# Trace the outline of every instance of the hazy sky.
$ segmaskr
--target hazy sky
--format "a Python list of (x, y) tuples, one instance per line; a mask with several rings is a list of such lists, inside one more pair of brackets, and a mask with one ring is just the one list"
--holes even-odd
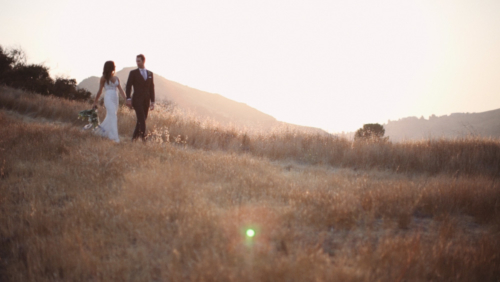
[(147, 57), (146, 67), (159, 75), (192, 87), (211, 92), (245, 103), (284, 121), (323, 128), (330, 131), (352, 131), (369, 122), (385, 122), (407, 116), (445, 115), (455, 112), (478, 112), (500, 108), (500, 0), (426, 0), (272, 1), (212, 1), (168, 0), (144, 1), (0, 0), (0, 44), (5, 47), (20, 46), (25, 50), (31, 63), (45, 63), (54, 75), (65, 75), (81, 80), (92, 75), (100, 75), (105, 60), (114, 60), (118, 70), (135, 64), (135, 56), (143, 52)]

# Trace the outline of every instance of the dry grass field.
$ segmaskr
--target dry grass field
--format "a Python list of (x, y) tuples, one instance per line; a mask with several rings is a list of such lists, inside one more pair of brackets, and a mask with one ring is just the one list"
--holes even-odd
[[(119, 128), (123, 142), (117, 144), (80, 129), (83, 124), (75, 118), (79, 111), (91, 107), (86, 104), (36, 95), (0, 86), (0, 281), (500, 281), (500, 141), (483, 139), (427, 140), (401, 143), (381, 142), (353, 142), (332, 136), (307, 134), (279, 128), (271, 132), (256, 132), (220, 127), (207, 121), (199, 121), (177, 111), (160, 108), (147, 119), (151, 138), (146, 142), (130, 143), (135, 118), (131, 111), (122, 108), (119, 113)], [(256, 231), (254, 237), (246, 236), (245, 231), (250, 228)]]

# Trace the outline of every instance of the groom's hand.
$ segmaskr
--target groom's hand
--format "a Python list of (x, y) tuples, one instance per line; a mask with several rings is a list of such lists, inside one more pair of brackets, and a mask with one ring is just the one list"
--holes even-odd
[(150, 106), (150, 110), (154, 110), (155, 102), (151, 102)]
[(132, 108), (132, 103), (131, 99), (127, 99), (126, 102), (126, 106), (130, 108)]

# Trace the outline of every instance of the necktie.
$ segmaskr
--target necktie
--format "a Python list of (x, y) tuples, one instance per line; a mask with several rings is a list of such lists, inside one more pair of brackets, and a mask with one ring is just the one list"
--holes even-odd
[(145, 69), (141, 69), (141, 73), (145, 81), (147, 79), (146, 70)]

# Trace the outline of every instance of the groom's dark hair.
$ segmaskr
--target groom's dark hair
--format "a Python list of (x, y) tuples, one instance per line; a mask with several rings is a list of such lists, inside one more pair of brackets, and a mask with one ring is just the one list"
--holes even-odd
[(144, 55), (142, 54), (140, 54), (135, 57), (140, 58), (141, 58), (141, 59), (144, 63), (145, 61), (146, 60)]

